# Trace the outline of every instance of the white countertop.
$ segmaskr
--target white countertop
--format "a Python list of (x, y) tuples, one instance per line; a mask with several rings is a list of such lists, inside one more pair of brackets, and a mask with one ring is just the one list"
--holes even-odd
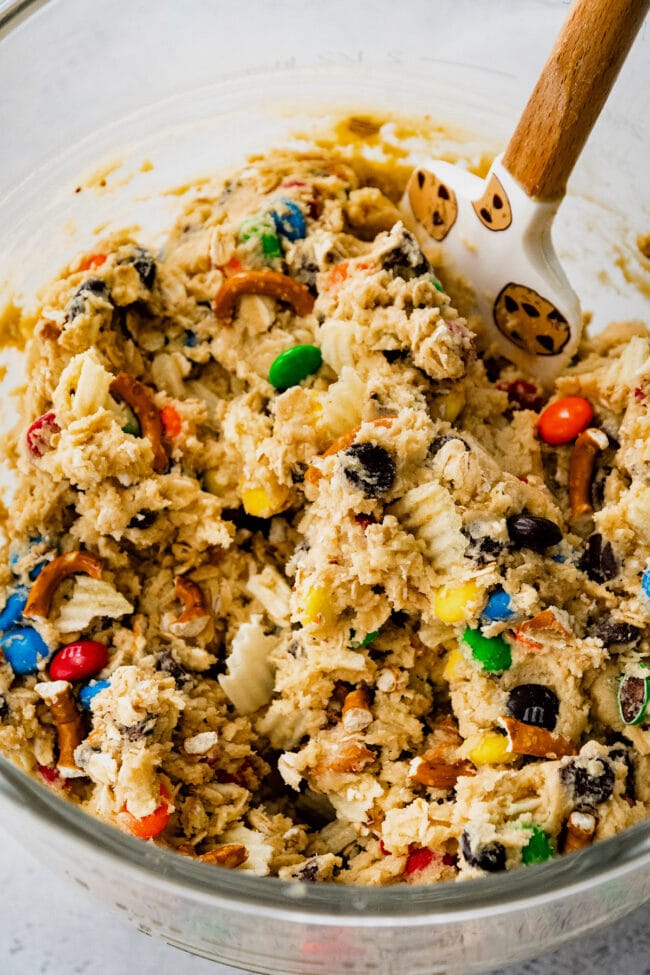
[[(189, 955), (142, 934), (91, 900), (84, 891), (57, 877), (21, 850), (4, 830), (0, 829), (0, 975), (168, 975), (237, 975), (235, 970)], [(527, 963), (490, 971), (487, 975), (650, 975), (650, 908), (648, 904), (608, 929), (572, 943), (559, 951)]]

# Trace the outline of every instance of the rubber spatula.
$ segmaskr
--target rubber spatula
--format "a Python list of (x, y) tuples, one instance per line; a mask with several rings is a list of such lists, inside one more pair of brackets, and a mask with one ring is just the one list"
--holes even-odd
[[(566, 183), (650, 6), (650, 0), (576, 0), (504, 153), (495, 160), (485, 180), (445, 161), (426, 162), (411, 173), (401, 206), (426, 255), (441, 257), (443, 265), (469, 285), (488, 336), (503, 356), (545, 384), (549, 384), (577, 349), (582, 326), (580, 304), (557, 258), (551, 240), (551, 224), (566, 190)], [(639, 92), (639, 97), (650, 97), (650, 92)]]

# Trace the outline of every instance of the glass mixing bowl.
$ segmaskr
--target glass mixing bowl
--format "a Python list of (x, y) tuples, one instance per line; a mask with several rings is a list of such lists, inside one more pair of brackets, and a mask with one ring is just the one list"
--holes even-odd
[[(443, 126), (435, 149), (475, 160), (503, 148), (568, 8), (562, 0), (410, 0), (402, 5), (374, 0), (237, 0), (193, 0), (190, 5), (171, 0), (35, 0), (0, 2), (0, 258), (1, 304), (32, 299), (36, 289), (97, 234), (136, 223), (143, 239), (159, 240), (187, 197), (181, 188), (341, 111), (375, 112), (385, 117), (428, 114)], [(646, 822), (588, 850), (532, 868), (462, 884), (378, 889), (290, 883), (212, 868), (131, 838), (83, 814), (0, 759), (0, 822), (43, 862), (67, 876), (146, 931), (197, 954), (257, 972), (306, 973), (332, 972), (461, 975), (532, 956), (623, 915), (650, 897), (650, 828)], [(636, 245), (637, 234), (650, 232), (650, 203), (646, 183), (650, 128), (645, 95), (650, 89), (650, 40), (646, 24), (574, 174), (554, 228), (557, 250), (596, 328), (613, 319), (649, 317), (650, 272)], [(15, 386), (20, 362), (12, 359), (7, 383)]]

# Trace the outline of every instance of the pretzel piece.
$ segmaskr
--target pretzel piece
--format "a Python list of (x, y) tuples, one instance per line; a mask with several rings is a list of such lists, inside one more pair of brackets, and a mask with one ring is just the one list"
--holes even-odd
[(264, 269), (262, 270), (246, 270), (225, 278), (214, 300), (214, 311), (217, 318), (225, 324), (231, 324), (235, 313), (235, 306), (238, 299), (245, 294), (265, 295), (286, 302), (292, 306), (297, 315), (302, 316), (308, 315), (312, 311), (315, 299), (306, 286), (286, 275), (279, 272)]
[(597, 825), (596, 819), (592, 814), (573, 811), (569, 817), (566, 824), (566, 832), (563, 845), (562, 852), (567, 853), (573, 852), (591, 845), (593, 841)]
[(373, 716), (370, 706), (370, 696), (366, 688), (358, 688), (349, 692), (344, 699), (342, 710), (342, 723), (346, 731), (351, 732), (361, 731), (369, 725), (373, 720)]
[(553, 735), (547, 730), (541, 727), (524, 723), (510, 717), (500, 717), (499, 722), (506, 730), (509, 740), (510, 750), (518, 754), (536, 757), (554, 759), (577, 754), (577, 749), (573, 742), (568, 739)]
[(204, 595), (198, 584), (184, 576), (177, 576), (175, 580), (175, 595), (184, 604), (184, 609), (176, 621), (179, 623), (185, 623), (198, 618), (207, 617), (210, 615), (206, 605)]
[(595, 428), (588, 428), (577, 437), (571, 454), (569, 478), (569, 498), (572, 520), (594, 513), (591, 499), (591, 489), (597, 454), (607, 448), (609, 441), (604, 431)]
[(126, 372), (120, 372), (113, 380), (110, 385), (110, 393), (116, 398), (126, 403), (134, 412), (140, 425), (142, 436), (148, 438), (151, 443), (154, 455), (153, 466), (156, 473), (165, 473), (169, 465), (169, 458), (163, 442), (163, 426), (159, 410), (155, 406), (151, 392), (144, 384)]
[(74, 758), (74, 752), (76, 748), (85, 738), (85, 722), (76, 702), (71, 684), (66, 681), (42, 682), (36, 685), (36, 690), (49, 707), (53, 718), (57, 733), (58, 755), (57, 767), (62, 776), (67, 778), (80, 776), (84, 774), (77, 765)]
[(96, 580), (101, 578), (103, 567), (103, 560), (97, 555), (90, 552), (77, 550), (65, 554), (56, 558), (45, 566), (35, 581), (30, 591), (27, 602), (23, 611), (23, 615), (29, 617), (41, 617), (46, 618), (49, 614), (54, 593), (59, 584), (68, 576), (79, 573), (86, 573)]
[(465, 775), (475, 775), (475, 770), (469, 761), (458, 761), (450, 763), (430, 761), (424, 758), (418, 758), (413, 761), (409, 775), (412, 780), (428, 787), (450, 790), (455, 787), (459, 777)]

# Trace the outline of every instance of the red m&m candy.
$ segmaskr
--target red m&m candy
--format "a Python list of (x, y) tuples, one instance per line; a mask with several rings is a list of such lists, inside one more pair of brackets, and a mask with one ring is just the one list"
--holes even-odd
[(588, 427), (593, 418), (593, 409), (589, 401), (576, 395), (562, 398), (547, 406), (541, 414), (538, 425), (538, 432), (543, 441), (552, 445), (557, 445), (569, 443)]
[(108, 649), (103, 643), (96, 641), (80, 641), (66, 646), (57, 653), (52, 659), (49, 670), (50, 676), (53, 680), (77, 681), (91, 677), (104, 668), (108, 661)]
[(50, 447), (50, 442), (52, 435), (60, 431), (54, 412), (49, 412), (34, 420), (30, 425), (26, 433), (26, 440), (29, 450), (34, 457), (41, 457)]
[(427, 848), (420, 848), (410, 853), (407, 859), (404, 872), (408, 875), (419, 871), (425, 869), (436, 859), (436, 854), (431, 850)]

